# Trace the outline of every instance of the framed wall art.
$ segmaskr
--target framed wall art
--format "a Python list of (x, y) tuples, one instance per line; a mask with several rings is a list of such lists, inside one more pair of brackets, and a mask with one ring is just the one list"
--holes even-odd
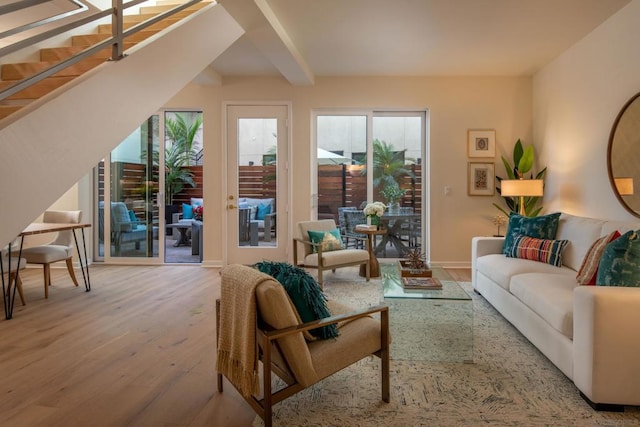
[(495, 167), (493, 162), (468, 162), (468, 195), (473, 196), (493, 196), (495, 193)]
[(496, 145), (495, 136), (495, 130), (487, 129), (476, 129), (478, 130), (468, 129), (468, 157), (473, 158), (494, 158), (495, 156)]

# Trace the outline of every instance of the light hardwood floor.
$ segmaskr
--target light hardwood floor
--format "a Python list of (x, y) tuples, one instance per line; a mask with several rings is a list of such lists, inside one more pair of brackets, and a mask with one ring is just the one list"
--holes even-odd
[[(26, 426), (250, 426), (256, 415), (228, 383), (223, 394), (217, 394), (215, 372), (215, 323), (214, 302), (220, 291), (219, 270), (194, 266), (160, 266), (154, 267), (93, 265), (91, 271), (92, 292), (73, 286), (66, 270), (53, 268), (49, 299), (44, 300), (42, 269), (28, 269), (21, 272), (27, 305), (22, 307), (17, 297), (13, 320), (0, 320), (0, 426)], [(471, 273), (466, 269), (449, 270), (457, 280), (468, 281)]]

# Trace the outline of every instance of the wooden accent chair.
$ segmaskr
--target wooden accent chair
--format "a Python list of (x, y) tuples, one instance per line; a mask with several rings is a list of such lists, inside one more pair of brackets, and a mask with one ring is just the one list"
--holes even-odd
[[(337, 229), (335, 221), (331, 219), (298, 222), (298, 236), (293, 238), (293, 251), (294, 265), (307, 268), (314, 268), (318, 270), (318, 284), (323, 288), (323, 271), (330, 270), (334, 272), (338, 268), (356, 265), (366, 265), (366, 280), (370, 281), (370, 270), (368, 246), (363, 249), (348, 248), (326, 252), (322, 250), (322, 245), (314, 243), (309, 240), (308, 231), (329, 231)], [(304, 248), (304, 256), (301, 264), (299, 263), (298, 254), (298, 244), (302, 244)], [(369, 245), (367, 239), (363, 239), (365, 245)]]
[[(267, 427), (272, 426), (272, 406), (302, 390), (370, 355), (375, 355), (381, 358), (381, 377), (382, 401), (389, 402), (390, 395), (389, 382), (390, 359), (389, 310), (387, 306), (379, 306), (357, 311), (338, 304), (328, 304), (332, 316), (303, 324), (296, 309), (282, 285), (270, 276), (244, 265), (231, 265), (222, 270), (222, 297), (216, 301), (216, 324), (218, 348), (218, 369), (222, 359), (230, 355), (224, 351), (230, 341), (242, 343), (246, 350), (235, 354), (240, 358), (255, 351), (255, 360), (246, 370), (236, 369), (237, 364), (227, 364), (233, 367), (231, 372), (223, 374), (219, 369), (217, 375), (218, 391), (223, 392), (223, 376), (235, 387), (265, 423)], [(338, 324), (339, 336), (334, 339), (306, 341), (305, 332), (332, 324)], [(255, 304), (255, 319), (247, 321), (237, 308), (237, 294), (246, 290), (250, 302)], [(280, 390), (272, 391), (272, 372), (286, 383)], [(254, 386), (248, 387), (243, 383), (248, 372), (257, 376)], [(371, 316), (376, 313), (381, 313), (378, 320)], [(259, 369), (259, 360), (264, 368)]]
[[(74, 244), (73, 231), (69, 230), (65, 230), (57, 233), (56, 237), (48, 244), (27, 248), (22, 251), (22, 255), (27, 261), (27, 263), (43, 265), (45, 298), (48, 298), (48, 288), (51, 284), (50, 265), (56, 262), (65, 261), (70, 276), (76, 287), (79, 286), (74, 272), (72, 260)], [(43, 223), (70, 223), (77, 224), (81, 222), (82, 211), (57, 211), (52, 210), (44, 212), (43, 219)]]

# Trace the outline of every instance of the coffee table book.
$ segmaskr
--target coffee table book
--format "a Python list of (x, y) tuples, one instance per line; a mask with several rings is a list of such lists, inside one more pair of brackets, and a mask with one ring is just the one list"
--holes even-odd
[(427, 277), (422, 278), (408, 277), (402, 277), (402, 281), (404, 289), (413, 290), (441, 290), (442, 286), (441, 282), (437, 278)]

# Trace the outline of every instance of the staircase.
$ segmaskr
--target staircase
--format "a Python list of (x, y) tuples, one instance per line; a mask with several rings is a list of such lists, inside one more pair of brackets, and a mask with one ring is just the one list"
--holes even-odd
[[(202, 72), (245, 32), (221, 5), (206, 6), (164, 30), (133, 43), (125, 58), (117, 61), (105, 61), (106, 55), (91, 58), (87, 63), (76, 64), (77, 72), (66, 70), (30, 88), (6, 101), (18, 110), (0, 121), (0, 217), (3, 225), (0, 229), (0, 247), (12, 241), (24, 228), (84, 177), (112, 150)], [(41, 58), (46, 64), (83, 46), (67, 46), (53, 49), (42, 49)], [(38, 63), (6, 66), (8, 76), (21, 72), (28, 74), (45, 65)], [(99, 31), (109, 31), (103, 26), (96, 34), (76, 37), (74, 43), (88, 43), (86, 37), (106, 37)], [(85, 211), (84, 220), (91, 221), (91, 204), (79, 207)], [(157, 10), (142, 12), (154, 15)]]
[[(26, 78), (76, 54), (89, 47), (108, 39), (112, 36), (112, 24), (100, 24), (94, 34), (77, 35), (71, 37), (71, 46), (39, 49), (40, 62), (3, 64), (0, 69), (0, 90), (11, 86), (22, 79)], [(111, 57), (112, 52), (111, 48), (106, 48), (88, 58), (76, 63), (53, 75), (5, 99), (0, 102), (0, 120), (18, 111), (23, 107), (71, 81), (79, 76), (103, 63)], [(125, 51), (199, 10), (211, 4), (212, 0), (206, 0), (187, 8), (145, 29), (133, 34), (125, 39), (124, 46)], [(137, 14), (123, 16), (123, 25), (126, 29), (152, 18), (177, 6), (176, 0), (160, 0), (157, 5), (142, 7)]]

